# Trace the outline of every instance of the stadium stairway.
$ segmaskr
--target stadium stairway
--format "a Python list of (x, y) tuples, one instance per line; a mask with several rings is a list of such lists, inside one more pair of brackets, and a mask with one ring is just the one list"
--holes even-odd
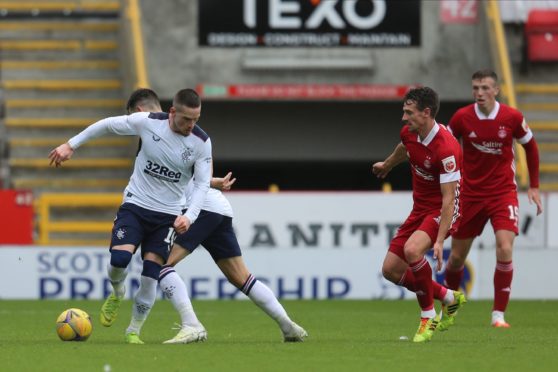
[(135, 139), (126, 137), (104, 137), (86, 145), (75, 154), (72, 160), (59, 169), (50, 167), (47, 157), (50, 150), (98, 119), (123, 113), (124, 107), (118, 41), (120, 4), (119, 0), (13, 1), (0, 1), (0, 86), (4, 92), (5, 112), (4, 124), (8, 135), (10, 176), (12, 186), (18, 189), (31, 189), (37, 195), (45, 191), (64, 192), (91, 192), (121, 191), (126, 184), (130, 174), (133, 160)]
[(517, 75), (517, 82), (515, 86), (519, 109), (523, 112), (533, 132), (538, 143), (540, 155), (540, 172), (541, 190), (552, 191), (558, 191), (558, 70), (558, 66), (554, 64), (541, 64), (532, 67), (528, 75)]

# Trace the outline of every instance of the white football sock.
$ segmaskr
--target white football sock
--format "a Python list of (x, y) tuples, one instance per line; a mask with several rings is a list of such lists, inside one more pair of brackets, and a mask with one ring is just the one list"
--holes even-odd
[(179, 275), (174, 270), (164, 276), (159, 282), (160, 287), (165, 294), (166, 297), (170, 300), (174, 307), (179, 313), (181, 318), (182, 326), (198, 327), (202, 326), (194, 311), (187, 290), (186, 285)]
[(492, 324), (493, 324), (497, 321), (505, 321), (504, 316), (504, 312), (498, 311), (493, 311), (492, 314)]
[(150, 311), (154, 304), (156, 298), (157, 282), (155, 279), (142, 275), (140, 278), (140, 286), (134, 298), (131, 321), (126, 331), (127, 334), (133, 332), (140, 334), (141, 328), (148, 316)]
[(107, 270), (108, 276), (112, 285), (115, 295), (120, 298), (123, 298), (125, 294), (125, 288), (124, 281), (127, 275), (127, 271), (126, 268), (122, 268), (113, 266), (109, 263), (107, 266)]
[(287, 332), (291, 330), (291, 321), (282, 305), (279, 302), (272, 291), (263, 283), (256, 280), (249, 292), (247, 296), (268, 315), (278, 323), (283, 332)]

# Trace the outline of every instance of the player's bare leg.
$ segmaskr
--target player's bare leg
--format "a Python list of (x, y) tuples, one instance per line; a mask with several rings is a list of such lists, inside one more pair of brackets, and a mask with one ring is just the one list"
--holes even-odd
[(268, 315), (277, 322), (282, 332), (284, 341), (287, 342), (302, 342), (309, 335), (304, 329), (290, 319), (286, 311), (269, 288), (250, 274), (241, 256), (229, 258), (221, 259), (216, 263), (220, 269), (227, 278), (229, 282), (239, 289), (245, 294)]
[(447, 288), (454, 290), (459, 290), (462, 279), (463, 278), (465, 262), (471, 248), (474, 238), (460, 239), (452, 238), (452, 243), (450, 255), (447, 262), (445, 273), (445, 279), (444, 283)]

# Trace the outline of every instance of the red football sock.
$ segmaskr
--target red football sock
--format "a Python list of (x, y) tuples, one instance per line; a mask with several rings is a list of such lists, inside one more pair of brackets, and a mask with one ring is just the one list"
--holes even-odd
[(512, 261), (506, 262), (497, 261), (496, 267), (494, 275), (494, 303), (493, 310), (498, 311), (505, 312), (506, 308), (508, 304), (511, 291), (511, 286), (513, 275), (513, 268)]
[[(416, 284), (416, 280), (412, 270), (408, 268), (401, 279), (398, 285), (402, 286), (413, 292), (417, 292)], [(438, 283), (432, 279), (433, 290), (433, 294), (434, 298), (438, 300), (443, 301), (444, 298), (447, 292), (447, 288), (446, 288)]]
[(416, 295), (420, 306), (423, 311), (427, 311), (434, 308), (433, 288), (432, 271), (430, 265), (427, 260), (423, 257), (422, 259), (409, 265), (415, 278)]
[(464, 266), (460, 267), (462, 268), (455, 270), (456, 271), (452, 270), (448, 267), (447, 268), (446, 266), (444, 283), (447, 288), (454, 290), (459, 290), (460, 285), (463, 277), (464, 275)]

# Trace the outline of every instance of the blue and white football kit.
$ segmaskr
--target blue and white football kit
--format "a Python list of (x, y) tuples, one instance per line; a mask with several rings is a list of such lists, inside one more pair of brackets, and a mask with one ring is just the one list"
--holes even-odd
[(135, 161), (134, 170), (129, 183), (124, 191), (123, 203), (118, 212), (112, 234), (111, 247), (125, 244), (142, 245), (142, 254), (153, 251), (166, 260), (175, 217), (182, 213), (185, 202), (184, 190), (192, 179), (191, 202), (185, 215), (192, 223), (197, 219), (208, 190), (211, 177), (212, 148), (210, 138), (199, 126), (195, 126), (191, 135), (185, 136), (171, 130), (169, 123), (169, 114), (140, 112), (131, 115), (112, 117), (98, 121), (68, 141), (69, 145), (75, 150), (86, 141), (110, 133), (121, 135), (139, 135), (143, 143)]

